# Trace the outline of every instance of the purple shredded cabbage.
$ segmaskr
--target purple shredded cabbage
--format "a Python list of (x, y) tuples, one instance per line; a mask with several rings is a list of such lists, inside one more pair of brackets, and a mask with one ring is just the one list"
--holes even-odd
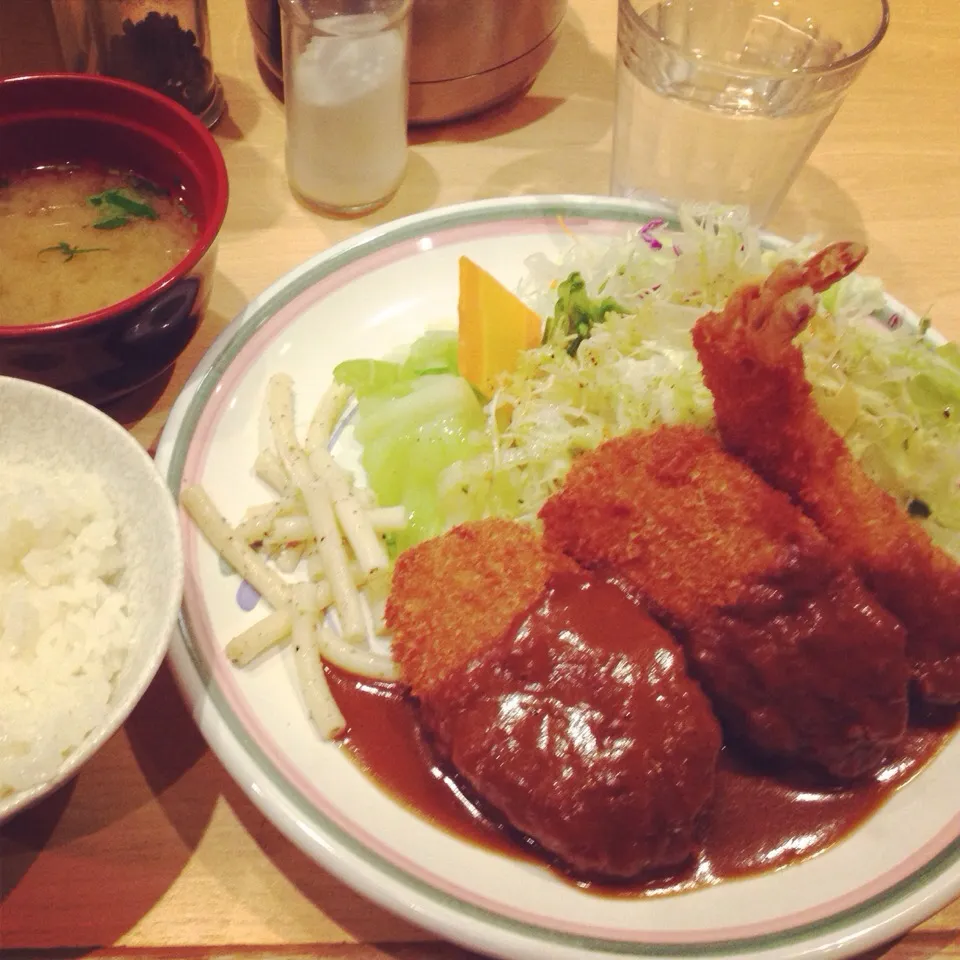
[(662, 249), (662, 243), (655, 237), (651, 235), (651, 231), (664, 225), (667, 222), (661, 218), (655, 218), (645, 223), (638, 233), (641, 239), (649, 245), (654, 250), (658, 250)]

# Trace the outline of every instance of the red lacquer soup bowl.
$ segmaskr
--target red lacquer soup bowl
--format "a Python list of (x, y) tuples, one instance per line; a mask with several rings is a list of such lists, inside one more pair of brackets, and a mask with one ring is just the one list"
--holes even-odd
[(139, 85), (100, 76), (80, 74), (43, 74), (0, 79), (0, 174), (40, 167), (86, 165), (133, 172), (180, 200), (195, 223), (193, 244), (176, 265), (136, 294), (101, 309), (54, 322), (20, 325), (0, 317), (0, 374), (41, 382), (101, 404), (138, 388), (167, 370), (190, 342), (202, 320), (214, 275), (217, 239), (227, 208), (228, 178), (220, 148), (204, 125), (173, 101)]

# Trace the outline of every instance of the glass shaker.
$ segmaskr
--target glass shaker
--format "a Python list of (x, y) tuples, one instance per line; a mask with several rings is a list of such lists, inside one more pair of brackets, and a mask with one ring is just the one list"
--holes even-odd
[(223, 90), (211, 61), (207, 0), (87, 0), (92, 48), (89, 52), (86, 70), (141, 83), (175, 100), (211, 127), (220, 119), (224, 106)]
[(402, 179), (407, 161), (408, 41), (411, 0), (281, 0), (286, 134), (286, 169), (291, 189), (305, 204), (321, 212), (341, 216), (358, 216), (382, 206), (394, 195)]

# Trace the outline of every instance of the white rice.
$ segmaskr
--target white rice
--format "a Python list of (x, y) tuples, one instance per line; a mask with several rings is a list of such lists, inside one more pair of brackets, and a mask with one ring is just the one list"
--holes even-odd
[(108, 710), (115, 683), (134, 637), (128, 598), (118, 584), (125, 564), (119, 546), (116, 514), (98, 478), (87, 474), (53, 475), (39, 468), (7, 465), (0, 468), (0, 796), (51, 780), (65, 760), (102, 721)]

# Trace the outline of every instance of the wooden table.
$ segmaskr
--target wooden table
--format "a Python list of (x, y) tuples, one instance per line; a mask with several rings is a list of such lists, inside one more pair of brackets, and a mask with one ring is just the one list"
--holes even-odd
[[(301, 855), (249, 802), (203, 743), (165, 667), (126, 725), (68, 786), (0, 829), (0, 949), (18, 957), (318, 957), (357, 960), (464, 960), (469, 956), (369, 903)], [(413, 132), (408, 172), (398, 195), (384, 210), (356, 222), (325, 219), (300, 208), (288, 193), (283, 170), (284, 112), (257, 70), (240, 0), (210, 0), (214, 59), (230, 109), (215, 132), (230, 171), (231, 194), (210, 310), (200, 332), (165, 384), (129, 399), (112, 411), (148, 448), (154, 444), (179, 388), (216, 335), (252, 296), (305, 258), (368, 226), (443, 204), (494, 196), (540, 192), (603, 193), (607, 188), (611, 137), (615, 0), (572, 0), (558, 49), (527, 97), (469, 122)], [(900, 0), (888, 35), (800, 175), (773, 227), (791, 237), (817, 230), (827, 239), (864, 239), (870, 246), (869, 270), (883, 277), (891, 294), (920, 310), (930, 309), (938, 327), (960, 339), (960, 6), (953, 0)], [(56, 63), (37, 15), (38, 0), (1, 0), (0, 63), (6, 73)], [(894, 944), (869, 955), (886, 959), (960, 957), (960, 900)]]

